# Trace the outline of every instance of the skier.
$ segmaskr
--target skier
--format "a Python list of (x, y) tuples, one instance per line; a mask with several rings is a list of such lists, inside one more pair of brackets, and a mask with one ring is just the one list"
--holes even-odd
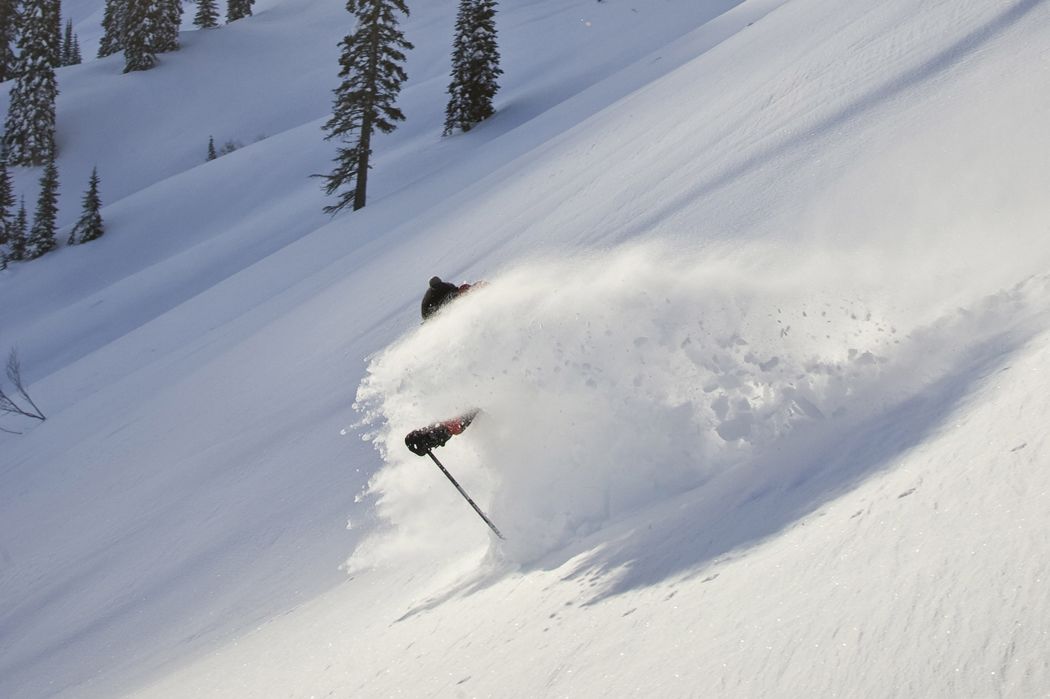
[[(445, 445), (453, 436), (461, 434), (471, 423), (481, 411), (474, 409), (458, 417), (432, 424), (426, 427), (411, 431), (405, 438), (406, 447), (413, 453), (419, 456), (429, 456), (472, 508), (499, 539), (505, 538), (497, 527), (474, 501), (435, 455), (432, 450)], [(430, 281), (421, 304), (421, 311), (424, 323), (445, 305), (469, 290), (484, 285), (484, 282), (457, 286), (444, 281), (435, 275)]]
[(470, 289), (482, 286), (484, 282), (478, 282), (474, 284), (463, 284), (458, 286), (444, 281), (435, 276), (430, 279), (428, 288), (423, 297), (421, 309), (423, 321), (427, 320), (431, 317), (442, 307)]
[[(405, 443), (409, 450), (420, 456), (424, 456), (432, 450), (445, 445), (451, 437), (462, 433), (471, 423), (478, 414), (479, 410), (472, 410), (465, 414), (451, 419), (438, 422), (411, 432), (405, 437)], [(430, 280), (421, 305), (421, 312), (424, 323), (444, 306), (470, 290), (484, 286), (484, 282), (456, 285), (444, 281), (435, 275)]]

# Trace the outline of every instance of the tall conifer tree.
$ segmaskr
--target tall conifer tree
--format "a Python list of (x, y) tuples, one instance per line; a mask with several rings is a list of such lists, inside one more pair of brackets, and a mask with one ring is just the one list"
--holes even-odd
[(28, 223), (24, 197), (21, 200), (19, 212), (14, 221), (14, 224), (9, 228), (8, 243), (8, 259), (18, 261), (26, 259), (26, 250)]
[(461, 0), (456, 23), (456, 34), (453, 46), (451, 81), (448, 88), (449, 100), (446, 110), (444, 134), (449, 135), (456, 127), (466, 132), (494, 113), (493, 98), (499, 88), (498, 78), (503, 72), (499, 65), (500, 60), (495, 23), (495, 0)]
[[(334, 171), (325, 177), (327, 194), (339, 193), (338, 203), (324, 208), (326, 213), (335, 213), (352, 203), (355, 211), (365, 206), (371, 142), (375, 132), (390, 133), (405, 116), (395, 103), (407, 75), (402, 67), (406, 57), (404, 52), (413, 48), (399, 29), (395, 13), (410, 14), (404, 0), (347, 0), (347, 10), (356, 16), (357, 27), (339, 43), (342, 48), (339, 77), (344, 81), (335, 89), (334, 114), (324, 127), (328, 134), (325, 139), (338, 139), (347, 145), (339, 148)], [(345, 189), (352, 181), (354, 189)]]
[(227, 23), (232, 22), (247, 17), (252, 16), (252, 7), (255, 0), (227, 0)]
[(72, 20), (67, 20), (66, 26), (61, 45), (61, 66), (68, 66), (78, 65), (82, 62), (79, 45), (78, 35), (74, 32)]
[(219, 14), (216, 0), (198, 0), (197, 7), (197, 11), (194, 20), (194, 25), (202, 29), (218, 27)]
[(7, 167), (5, 154), (0, 153), (0, 269), (6, 269), (9, 253), (8, 245), (13, 232), (14, 222), (14, 216), (13, 209), (15, 202), (12, 183)]
[(159, 20), (162, 13), (158, 0), (128, 0), (125, 8), (123, 37), (125, 61), (124, 73), (151, 69), (156, 63), (156, 55), (159, 51)]
[(124, 47), (125, 19), (128, 0), (106, 0), (105, 10), (102, 22), (104, 34), (100, 42), (98, 53), (98, 57), (102, 58), (123, 51)]
[(22, 28), (19, 44), (20, 52), (16, 67), (17, 78), (10, 94), (10, 103), (6, 120), (3, 144), (7, 151), (9, 162), (14, 165), (30, 166), (43, 164), (54, 155), (55, 131), (55, 102), (58, 92), (52, 60), (53, 26), (51, 14), (52, 0), (24, 0)]
[(0, 0), (0, 83), (15, 77), (16, 56), (14, 50), (17, 40), (17, 34), (20, 17), (18, 10), (18, 0)]
[(66, 66), (73, 65), (73, 53), (74, 37), (72, 20), (67, 20), (61, 44), (61, 52), (60, 66)]
[(61, 67), (62, 63), (62, 35), (61, 12), (61, 0), (47, 0), (44, 4), (50, 26), (49, 39), (51, 64), (53, 68)]
[(179, 34), (183, 10), (181, 0), (160, 0), (157, 4), (158, 15), (157, 24), (158, 28), (157, 41), (158, 52), (166, 52), (178, 50), (179, 46)]
[(35, 259), (56, 248), (55, 231), (56, 221), (58, 210), (57, 206), (59, 181), (57, 167), (53, 157), (48, 161), (40, 180), (41, 189), (38, 201), (33, 224), (26, 242), (26, 259)]
[(13, 224), (15, 199), (11, 177), (7, 167), (6, 154), (0, 154), (0, 244), (5, 244), (10, 228)]
[(89, 183), (89, 187), (83, 198), (83, 207), (81, 217), (72, 229), (68, 242), (72, 245), (89, 242), (98, 238), (104, 234), (104, 226), (100, 211), (101, 207), (101, 201), (99, 193), (99, 179), (96, 166), (93, 170)]

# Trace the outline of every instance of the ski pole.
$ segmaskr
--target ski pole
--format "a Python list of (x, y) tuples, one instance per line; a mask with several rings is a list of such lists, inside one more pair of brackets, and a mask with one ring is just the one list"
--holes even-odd
[(470, 497), (450, 473), (438, 459), (430, 449), (426, 452), (449, 480), (472, 507), (481, 518), (491, 529), (499, 539), (505, 540), (505, 538), (494, 524)]

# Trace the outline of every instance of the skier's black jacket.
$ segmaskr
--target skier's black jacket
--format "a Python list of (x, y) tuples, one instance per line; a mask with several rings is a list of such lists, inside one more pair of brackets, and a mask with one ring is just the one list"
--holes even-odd
[(444, 281), (435, 276), (430, 279), (429, 286), (424, 295), (421, 306), (421, 312), (423, 320), (427, 320), (443, 306), (471, 288), (471, 284), (465, 284), (458, 286)]

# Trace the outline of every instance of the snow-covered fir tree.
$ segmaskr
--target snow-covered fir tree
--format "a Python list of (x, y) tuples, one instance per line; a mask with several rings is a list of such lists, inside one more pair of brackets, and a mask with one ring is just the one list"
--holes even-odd
[(9, 240), (14, 222), (13, 208), (15, 203), (12, 181), (6, 163), (6, 155), (0, 153), (0, 269), (6, 268), (6, 264), (9, 252), (8, 248)]
[(126, 0), (123, 37), (125, 61), (125, 73), (150, 69), (157, 63), (157, 54), (178, 49), (182, 9), (181, 0)]
[(28, 230), (28, 219), (23, 196), (21, 200), (19, 212), (16, 216), (12, 225), (8, 230), (8, 259), (14, 261), (20, 261), (26, 259), (26, 249)]
[(217, 159), (218, 155), (215, 148), (214, 140), (213, 136), (209, 136), (209, 139), (207, 151), (207, 160), (210, 161)]
[(232, 22), (252, 15), (252, 8), (255, 0), (227, 0), (227, 23)]
[(60, 65), (63, 66), (69, 65), (69, 60), (73, 37), (73, 24), (71, 19), (67, 19), (60, 46)]
[(56, 247), (55, 231), (56, 225), (59, 181), (57, 168), (54, 158), (48, 161), (40, 180), (40, 193), (33, 222), (26, 244), (26, 259), (35, 259), (47, 253)]
[(451, 80), (448, 88), (449, 100), (446, 110), (444, 134), (449, 135), (456, 127), (466, 132), (494, 113), (493, 98), (499, 88), (498, 78), (503, 72), (499, 65), (500, 60), (495, 23), (496, 0), (461, 0), (457, 16), (456, 33), (453, 46)]
[(98, 238), (104, 234), (104, 226), (101, 214), (101, 201), (99, 193), (100, 178), (95, 167), (92, 172), (88, 190), (84, 193), (82, 212), (81, 216), (73, 228), (68, 241), (71, 245), (89, 242)]
[(200, 28), (213, 28), (218, 26), (219, 15), (217, 3), (217, 0), (198, 0), (197, 5), (197, 10), (194, 20), (194, 25)]
[(47, 0), (45, 6), (50, 26), (50, 48), (51, 64), (53, 68), (62, 67), (62, 34), (61, 11), (61, 0)]
[(61, 66), (68, 66), (80, 64), (79, 47), (78, 38), (74, 32), (72, 20), (67, 20), (61, 44)]
[(128, 0), (125, 7), (123, 39), (125, 60), (124, 73), (151, 69), (156, 63), (156, 55), (159, 51), (159, 21), (163, 12), (158, 0)]
[(158, 20), (157, 47), (159, 52), (166, 52), (178, 50), (179, 46), (179, 31), (181, 27), (183, 9), (181, 0), (158, 0)]
[(0, 0), (0, 83), (15, 77), (16, 54), (14, 50), (17, 40), (17, 32), (19, 24), (18, 0)]
[(128, 0), (106, 0), (105, 9), (102, 24), (104, 33), (99, 46), (98, 57), (101, 58), (124, 51), (125, 18)]
[(333, 171), (326, 178), (326, 194), (338, 194), (338, 203), (324, 208), (326, 213), (334, 213), (351, 204), (355, 211), (365, 206), (371, 142), (375, 132), (390, 133), (405, 116), (395, 103), (407, 75), (402, 66), (406, 58), (404, 52), (413, 48), (399, 29), (396, 13), (410, 14), (404, 0), (348, 0), (346, 9), (357, 17), (356, 29), (341, 41), (340, 77), (344, 81), (335, 90), (334, 115), (325, 125), (328, 140), (337, 139), (346, 145), (339, 148)]
[(11, 91), (3, 141), (10, 164), (25, 166), (42, 165), (53, 156), (55, 139), (55, 101), (58, 91), (51, 59), (53, 25), (50, 11), (54, 3), (50, 0), (24, 0), (15, 83)]
[(7, 165), (6, 154), (0, 154), (0, 243), (5, 242), (7, 232), (9, 227), (12, 223), (13, 217), (13, 208), (16, 200), (14, 194), (12, 180)]

